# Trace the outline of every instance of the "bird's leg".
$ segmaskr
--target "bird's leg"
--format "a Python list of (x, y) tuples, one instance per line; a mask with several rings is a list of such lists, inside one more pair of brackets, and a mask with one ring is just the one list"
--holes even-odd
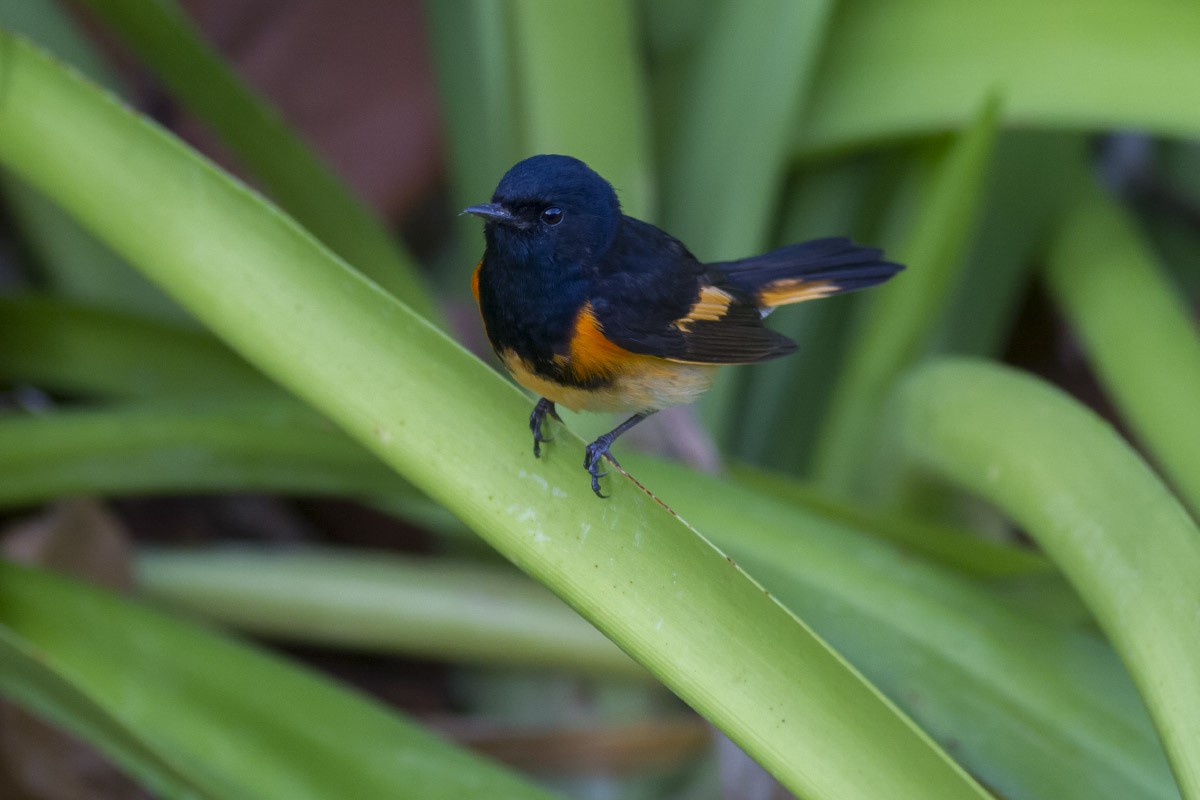
[(654, 411), (637, 413), (611, 431), (602, 435), (586, 447), (584, 466), (591, 476), (591, 484), (593, 492), (599, 497), (603, 498), (608, 497), (600, 492), (599, 479), (608, 473), (599, 470), (599, 462), (602, 457), (607, 457), (616, 467), (620, 466), (616, 459), (609, 453), (609, 448), (618, 437), (650, 416)]
[(549, 436), (542, 436), (542, 425), (546, 414), (561, 422), (554, 403), (546, 398), (540, 398), (530, 416), (529, 427), (533, 434), (534, 443), (533, 450), (535, 457), (540, 457), (540, 443), (552, 440)]

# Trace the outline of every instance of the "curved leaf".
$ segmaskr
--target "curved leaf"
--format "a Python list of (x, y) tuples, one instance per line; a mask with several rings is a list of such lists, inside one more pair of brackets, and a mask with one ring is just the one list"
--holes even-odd
[(1146, 129), (1165, 135), (1200, 136), (1200, 104), (1180, 100), (1196, 96), (1194, 76), (1200, 72), (1200, 5), (1180, 0), (1146, 0), (1135, 4), (1119, 0), (1017, 0), (971, 4), (969, 14), (958, 0), (844, 0), (838, 4), (808, 104), (805, 124), (797, 129), (795, 142), (800, 155), (855, 146), (876, 140), (954, 130), (969, 125), (982, 98), (995, 92), (1004, 98), (1002, 124), (1082, 130), (1123, 127)]
[(1182, 507), (1125, 442), (1105, 423), (1057, 390), (1029, 376), (982, 362), (950, 360), (919, 369), (904, 386), (901, 396), (901, 427), (907, 452), (948, 479), (996, 503), (1033, 536), (1070, 579), (1127, 664), (1150, 710), (1185, 797), (1200, 798), (1200, 638), (1196, 635), (1200, 601), (1200, 531)]
[(88, 737), (149, 786), (174, 798), (293, 800), (341, 797), (484, 798), (545, 798), (549, 796), (477, 756), (463, 752), (370, 701), (280, 659), (61, 577), (0, 561), (0, 688), (19, 702)]

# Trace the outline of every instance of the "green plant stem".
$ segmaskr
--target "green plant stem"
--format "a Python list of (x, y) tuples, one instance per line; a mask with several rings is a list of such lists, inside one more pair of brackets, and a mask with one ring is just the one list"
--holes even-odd
[(646, 679), (644, 671), (548, 591), (509, 568), (437, 559), (408, 559), (389, 554), (345, 552), (327, 548), (285, 553), (246, 548), (231, 548), (214, 551), (141, 551), (137, 558), (138, 588), (146, 597), (262, 636), (364, 650), (413, 654), (458, 662), (548, 667)]
[(194, 113), (252, 170), (279, 205), (339, 256), (423, 316), (436, 322), (440, 318), (422, 277), (410, 257), (371, 211), (286, 123), (274, 108), (250, 89), (201, 37), (174, 0), (81, 0), (118, 33), (172, 91)]
[[(814, 798), (983, 798), (983, 790), (829, 648), (708, 543), (615, 473), (606, 482), (612, 498), (602, 503), (592, 496), (580, 469), (583, 441), (559, 430), (552, 453), (537, 463), (528, 455), (528, 399), (426, 322), (338, 261), (291, 221), (145, 121), (135, 117), (19, 40), (0, 38), (0, 161), (24, 175), (173, 296), (254, 365), (313, 405), (424, 492), (449, 508), (514, 563), (552, 589), (685, 700), (711, 719), (798, 795)], [(861, 759), (864, 745), (872, 752), (869, 765)]]
[(906, 450), (920, 463), (1000, 506), (1033, 536), (1070, 579), (1130, 669), (1155, 722), (1185, 798), (1200, 798), (1200, 639), (1194, 635), (1200, 603), (1200, 531), (1158, 479), (1108, 425), (1062, 393), (1029, 376), (985, 363), (953, 360), (923, 368), (906, 382), (901, 397), (900, 423)]
[(1056, 302), (1064, 311), (1110, 397), (1195, 515), (1200, 513), (1200, 428), (1191, 423), (1200, 393), (1200, 337), (1188, 302), (1172, 285), (1127, 213), (1093, 187), (1066, 220), (1051, 250), (1047, 277)]

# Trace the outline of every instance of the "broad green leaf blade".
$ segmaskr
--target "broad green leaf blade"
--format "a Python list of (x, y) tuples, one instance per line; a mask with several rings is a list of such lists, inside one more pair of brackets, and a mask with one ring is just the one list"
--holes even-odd
[(1162, 270), (1127, 214), (1093, 187), (1066, 220), (1050, 254), (1048, 278), (1056, 302), (1063, 309), (1110, 396), (1195, 514), (1200, 512), (1200, 428), (1195, 414), (1200, 393), (1200, 339), (1191, 309)]
[[(0, 82), (7, 92), (0, 110), (0, 162), (22, 173), (176, 298), (257, 367), (302, 397), (434, 499), (446, 505), (509, 559), (552, 589), (690, 704), (713, 721), (800, 796), (807, 798), (982, 798), (984, 791), (824, 644), (708, 543), (617, 474), (606, 481), (613, 497), (602, 504), (592, 495), (580, 467), (583, 441), (559, 431), (550, 454), (535, 463), (529, 453), (527, 398), (423, 320), (349, 269), (287, 218), (151, 125), (141, 121), (16, 38), (0, 37)], [(869, 765), (860, 758), (865, 747), (873, 753)]]
[(110, 399), (158, 399), (190, 404), (251, 398), (286, 403), (284, 393), (207, 333), (142, 317), (37, 297), (0, 297), (0, 381), (29, 383), (47, 389)]
[(382, 652), (394, 652), (457, 662), (537, 666), (645, 679), (647, 674), (592, 627), (542, 587), (507, 567), (429, 558), (404, 558), (391, 554), (312, 548), (284, 553), (243, 547), (209, 551), (143, 551), (137, 557), (138, 589), (150, 599), (271, 638)]
[(1195, 75), (1200, 74), (1200, 5), (1178, 0), (1150, 0), (1134, 4), (1119, 0), (1021, 0), (972, 4), (968, 10), (957, 0), (843, 0), (838, 7), (818, 69), (804, 125), (796, 130), (795, 142), (802, 155), (865, 144), (874, 140), (953, 130), (970, 123), (980, 97), (996, 91), (1004, 98), (1004, 125), (1050, 127), (1078, 130), (1121, 127), (1149, 130), (1166, 135), (1200, 136), (1200, 104), (1180, 101), (1196, 95)]
[(651, 169), (648, 100), (644, 95), (640, 51), (632, 0), (611, 0), (601, 3), (578, 0), (550, 3), (539, 0), (511, 0), (507, 5), (513, 36), (521, 114), (519, 126), (522, 157), (539, 153), (562, 153), (582, 159), (614, 185), (626, 212), (639, 217), (653, 217), (655, 206), (653, 174)]
[(983, 362), (951, 360), (920, 369), (903, 387), (900, 419), (906, 450), (922, 465), (999, 505), (1039, 543), (1073, 583), (1128, 666), (1151, 712), (1185, 798), (1200, 798), (1200, 638), (1195, 635), (1200, 598), (1200, 531), (1178, 502), (1112, 428), (1064, 394), (1031, 377)]
[(424, 282), (411, 259), (368, 208), (260, 96), (256, 95), (200, 36), (174, 0), (82, 0), (113, 28), (191, 111), (204, 121), (259, 179), (280, 206), (350, 264), (426, 318), (436, 321), (438, 316)]
[(0, 687), (15, 700), (88, 737), (153, 789), (178, 798), (312, 800), (339, 797), (457, 798), (540, 798), (549, 796), (482, 759), (459, 750), (370, 701), (280, 659), (61, 577), (0, 562), (0, 652), (19, 657), (0, 659)]
[(953, 288), (956, 272), (972, 232), (995, 137), (999, 105), (994, 98), (985, 104), (972, 127), (962, 133), (938, 166), (905, 246), (895, 256), (908, 268), (887, 285), (876, 290), (865, 321), (851, 345), (844, 370), (834, 390), (829, 415), (820, 436), (814, 461), (817, 479), (830, 490), (847, 495), (869, 494), (866, 484), (875, 478), (874, 472), (863, 467), (873, 460), (884, 401), (897, 377), (920, 356)]

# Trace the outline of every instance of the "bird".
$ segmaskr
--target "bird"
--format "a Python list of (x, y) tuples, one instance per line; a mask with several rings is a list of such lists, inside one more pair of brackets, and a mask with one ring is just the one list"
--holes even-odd
[(542, 154), (519, 161), (504, 174), (489, 201), (462, 210), (484, 220), (485, 249), (470, 282), (487, 336), (497, 357), (518, 383), (540, 396), (529, 418), (534, 457), (540, 457), (548, 416), (560, 422), (557, 405), (576, 410), (631, 413), (627, 420), (587, 445), (584, 462), (594, 494), (603, 499), (601, 458), (621, 467), (609, 449), (617, 438), (662, 408), (693, 402), (708, 389), (719, 366), (755, 363), (790, 354), (796, 342), (765, 326), (763, 320), (775, 307), (859, 290), (885, 282), (904, 268), (884, 259), (881, 249), (859, 246), (846, 237), (820, 238), (742, 259), (712, 263), (701, 262), (679, 240), (654, 225), (624, 214), (614, 187), (582, 161), (567, 155)]

